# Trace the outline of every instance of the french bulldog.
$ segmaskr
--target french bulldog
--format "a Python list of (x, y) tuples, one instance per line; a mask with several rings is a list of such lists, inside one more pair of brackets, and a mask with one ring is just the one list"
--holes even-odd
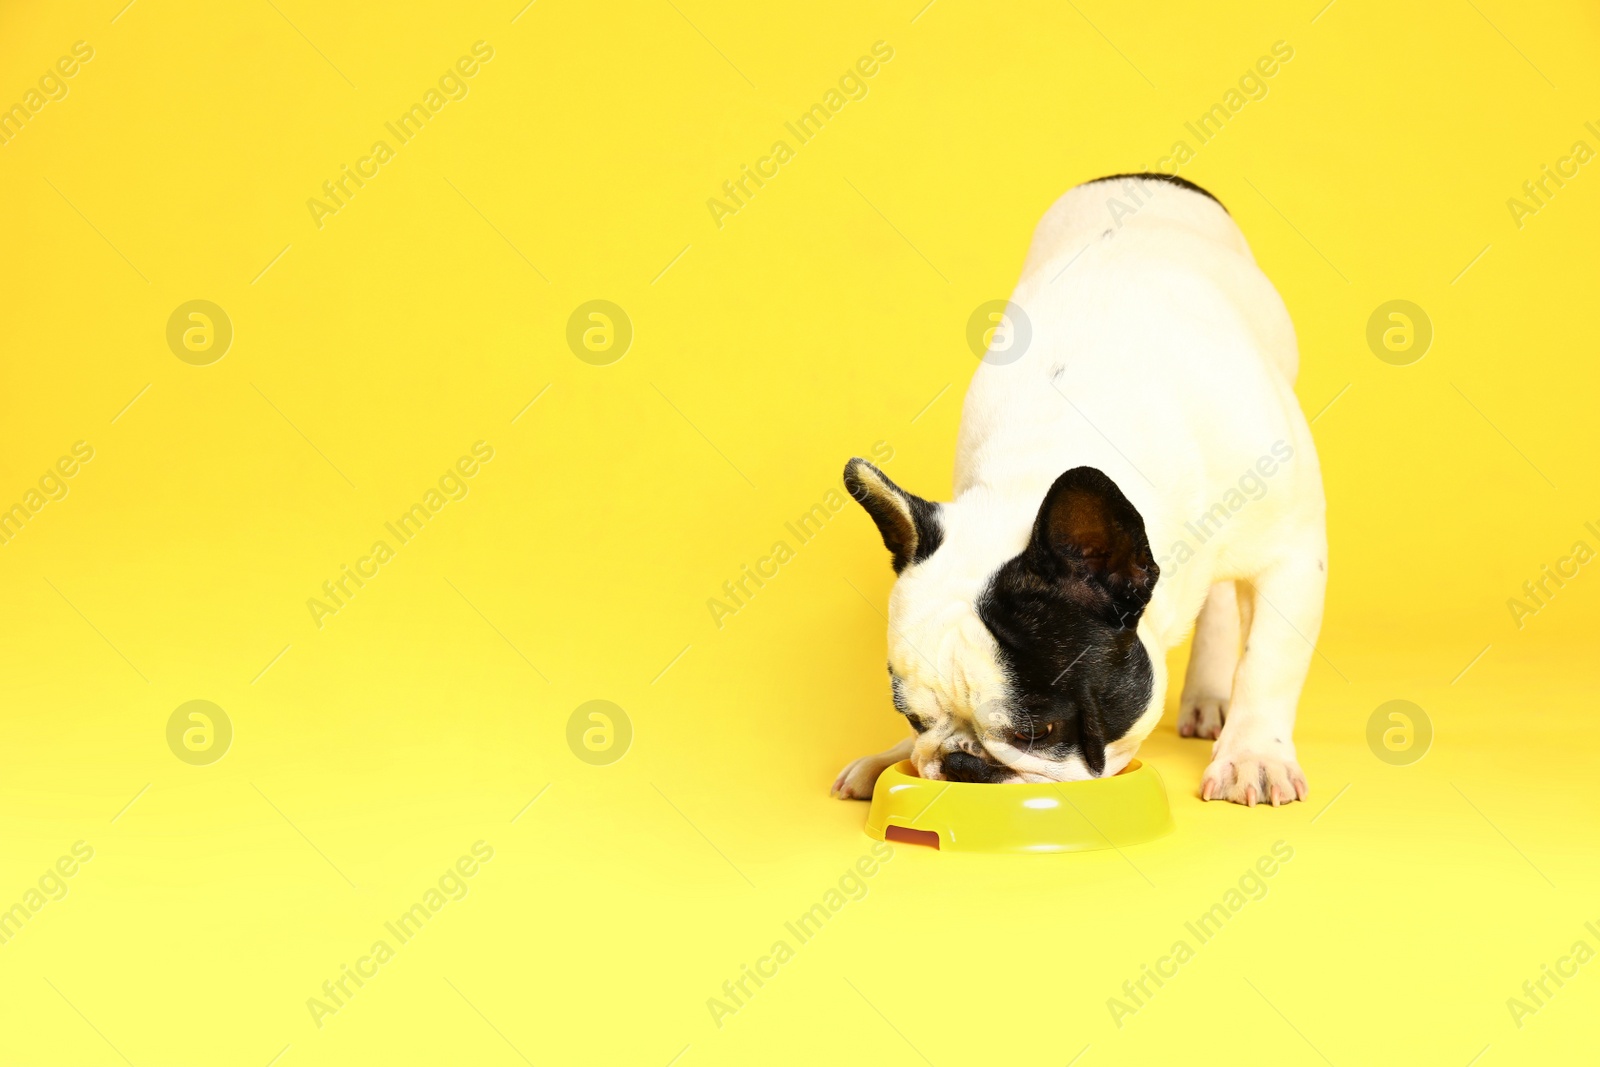
[(845, 466), (845, 486), (876, 524), (897, 576), (889, 601), (888, 664), (893, 702), (913, 734), (889, 750), (853, 761), (836, 776), (833, 796), (867, 799), (882, 769), (907, 757), (924, 779), (983, 783), (1070, 781), (1114, 775), (1126, 767), (1164, 713), (1167, 651), (1194, 633), (1176, 724), (1180, 735), (1214, 740), (1198, 796), (1250, 805), (1305, 800), (1309, 789), (1291, 738), (1298, 701), (1321, 625), (1327, 564), (1324, 492), (1310, 429), (1293, 392), (1299, 357), (1291, 317), (1223, 204), (1195, 184), (1163, 173), (1101, 178), (1069, 190), (1047, 211), (1034, 233), (1016, 291), (995, 323), (965, 397), (954, 468), (954, 499), (936, 503), (913, 495), (860, 457)]

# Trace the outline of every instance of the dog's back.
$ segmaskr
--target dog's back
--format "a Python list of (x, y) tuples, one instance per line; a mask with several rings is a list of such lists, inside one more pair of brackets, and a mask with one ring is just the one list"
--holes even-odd
[[(1185, 542), (1199, 561), (1171, 574), (1157, 595), (1172, 626), (1187, 626), (1212, 580), (1236, 576), (1235, 559), (1262, 557), (1258, 546), (1282, 523), (1320, 519), (1321, 485), (1310, 435), (1292, 388), (1299, 363), (1294, 331), (1281, 298), (1257, 266), (1244, 236), (1220, 202), (1187, 183), (1138, 176), (1098, 180), (1070, 190), (1049, 209), (1036, 229), (1013, 301), (1027, 319), (1028, 348), (1014, 359), (991, 358), (978, 368), (966, 398), (955, 470), (956, 496), (974, 487), (1019, 499), (1037, 499), (1061, 471), (1083, 463), (1107, 471), (1144, 515), (1156, 554)], [(1228, 511), (1228, 523), (1213, 537), (1198, 538), (1186, 528), (1238, 493), (1238, 481), (1265, 457), (1275, 473), (1262, 502)], [(1306, 460), (1285, 464), (1283, 454)]]
[[(1084, 273), (1105, 268), (1104, 259), (1140, 260), (1154, 258), (1183, 263), (1206, 272), (1217, 285), (1232, 290), (1237, 301), (1252, 308), (1252, 324), (1261, 329), (1260, 348), (1275, 358), (1280, 371), (1291, 384), (1297, 375), (1297, 356), (1292, 324), (1275, 290), (1259, 270), (1244, 235), (1220, 201), (1205, 190), (1181, 178), (1148, 174), (1107, 177), (1072, 188), (1058, 199), (1037, 223), (1021, 275), (1024, 284), (1038, 276), (1050, 287), (1073, 278), (1080, 266), (1089, 268)], [(1095, 242), (1109, 242), (1104, 255), (1095, 254)]]

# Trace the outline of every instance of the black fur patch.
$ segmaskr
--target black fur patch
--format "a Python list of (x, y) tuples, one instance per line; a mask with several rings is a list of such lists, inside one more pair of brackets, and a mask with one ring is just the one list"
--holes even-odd
[[(1136, 623), (1152, 593), (1159, 571), (1151, 557), (1141, 517), (1108, 477), (1093, 468), (1081, 467), (1061, 475), (1044, 498), (1028, 546), (998, 570), (977, 603), (978, 615), (998, 642), (1000, 664), (1010, 684), (1012, 729), (1023, 737), (1046, 735), (1030, 747), (1044, 758), (1060, 760), (1077, 751), (1094, 774), (1104, 772), (1106, 745), (1124, 736), (1146, 710), (1154, 683), (1153, 664), (1137, 636)], [(1016, 747), (1030, 749), (1028, 741), (1019, 740)]]
[[(864, 507), (877, 526), (885, 545), (890, 551), (894, 570), (898, 573), (908, 566), (926, 560), (942, 544), (943, 532), (939, 516), (939, 505), (902, 490), (874, 465), (860, 458), (852, 458), (844, 468), (844, 483), (851, 496)], [(910, 514), (909, 523), (904, 511), (892, 501), (883, 498), (876, 487), (864, 479), (862, 470), (873, 472), (891, 494), (905, 505)]]
[(1169, 184), (1195, 192), (1213, 200), (1226, 212), (1226, 207), (1220, 200), (1207, 190), (1188, 180), (1178, 176), (1157, 172), (1141, 172), (1120, 174), (1103, 177), (1084, 184), (1094, 184), (1099, 182), (1118, 181), (1127, 179), (1163, 181)]
[(1075, 598), (1029, 572), (1019, 556), (1002, 567), (978, 604), (979, 616), (998, 642), (999, 662), (1009, 684), (1009, 710), (1014, 732), (1034, 737), (1054, 726), (1048, 737), (1038, 742), (1013, 741), (1014, 746), (1049, 759), (1062, 760), (1076, 750), (1096, 775), (1105, 770), (1105, 746), (1125, 735), (1147, 708), (1154, 682), (1153, 664), (1134, 630), (1107, 624)]

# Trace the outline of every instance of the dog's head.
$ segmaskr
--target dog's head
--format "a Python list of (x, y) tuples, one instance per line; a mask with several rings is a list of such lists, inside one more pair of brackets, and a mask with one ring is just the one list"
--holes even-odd
[(876, 523), (898, 575), (889, 611), (889, 667), (894, 704), (917, 733), (912, 759), (923, 778), (968, 782), (1067, 781), (1115, 774), (1126, 765), (1160, 717), (1165, 674), (1163, 659), (1148, 652), (1136, 625), (1160, 576), (1139, 513), (1105, 473), (1082, 466), (1060, 475), (1039, 504), (1022, 545), (1016, 531), (1028, 517), (980, 487), (954, 503), (934, 504), (902, 490), (870, 463), (854, 458), (845, 469), (845, 485)]

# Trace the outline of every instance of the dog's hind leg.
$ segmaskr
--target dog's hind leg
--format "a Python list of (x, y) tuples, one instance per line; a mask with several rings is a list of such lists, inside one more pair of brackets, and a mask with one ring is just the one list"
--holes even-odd
[(1241, 623), (1241, 605), (1235, 582), (1229, 580), (1212, 584), (1198, 618), (1180, 701), (1177, 729), (1181, 736), (1216, 740), (1227, 717), (1236, 668), (1240, 657)]
[(909, 737), (884, 752), (859, 758), (848, 765), (839, 773), (829, 794), (839, 799), (870, 799), (877, 779), (886, 768), (909, 757), (915, 740)]

